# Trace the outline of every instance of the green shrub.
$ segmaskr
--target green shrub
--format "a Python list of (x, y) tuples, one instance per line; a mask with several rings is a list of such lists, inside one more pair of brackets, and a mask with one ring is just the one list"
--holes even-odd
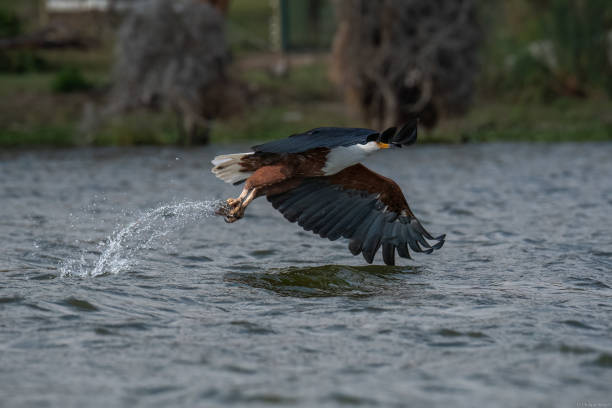
[[(44, 61), (31, 52), (15, 51), (6, 52), (0, 51), (0, 72), (12, 72), (21, 73), (36, 70), (42, 65)], [(0, 9), (0, 39), (14, 37), (22, 33), (22, 21), (14, 12)]]
[(75, 137), (75, 132), (74, 127), (69, 125), (49, 124), (43, 125), (35, 125), (24, 128), (18, 128), (14, 129), (8, 128), (0, 128), (0, 147), (4, 148), (9, 147), (38, 146), (49, 146), (62, 147), (73, 146), (76, 144)]
[(49, 65), (46, 60), (35, 53), (28, 51), (19, 51), (1, 52), (0, 50), (0, 72), (18, 73), (39, 72), (45, 71), (49, 69)]
[(609, 0), (590, 0), (586, 1), (564, 0), (553, 0), (550, 4), (550, 14), (541, 26), (542, 30), (541, 35), (550, 38), (554, 43), (561, 69), (574, 75), (582, 81), (601, 81), (606, 71), (607, 66), (606, 55), (606, 37), (608, 29), (612, 27), (612, 15)]
[(526, 97), (535, 101), (565, 96), (580, 97), (596, 95), (602, 90), (607, 90), (612, 97), (612, 70), (606, 56), (607, 47), (606, 38), (612, 27), (612, 8), (609, 0), (515, 0), (511, 2), (494, 0), (480, 3), (484, 21), (489, 21), (487, 32), (487, 48), (485, 53), (484, 74), (481, 84), (483, 90), (496, 97), (498, 91), (515, 96)]
[(22, 23), (18, 16), (13, 12), (8, 11), (0, 9), (0, 38), (11, 37), (16, 36), (22, 33)]
[(93, 84), (86, 78), (78, 68), (65, 68), (58, 72), (53, 80), (52, 85), (52, 91), (59, 93), (66, 93), (86, 91), (92, 88)]
[(502, 83), (505, 92), (511, 93), (518, 89), (521, 90), (520, 95), (523, 100), (535, 102), (545, 102), (555, 98), (555, 93), (549, 68), (541, 61), (535, 58), (526, 52), (522, 52), (517, 55), (507, 74)]
[(547, 13), (542, 14), (535, 10), (536, 14), (543, 15), (542, 22), (538, 26), (536, 34), (539, 38), (550, 41), (556, 61), (556, 66), (552, 70), (550, 79), (568, 83), (574, 82), (575, 86), (587, 91), (594, 88), (601, 88), (605, 89), (609, 87), (608, 80), (611, 74), (606, 52), (608, 31), (612, 28), (612, 11), (609, 0), (589, 0), (585, 1), (567, 0), (551, 0), (545, 4)]

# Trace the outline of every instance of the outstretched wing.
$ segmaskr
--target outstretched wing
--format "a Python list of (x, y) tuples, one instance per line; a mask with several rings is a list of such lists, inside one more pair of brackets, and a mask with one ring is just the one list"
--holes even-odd
[(292, 135), (288, 138), (274, 141), (256, 146), (252, 146), (255, 152), (276, 153), (300, 153), (311, 149), (324, 147), (329, 148), (340, 146), (350, 146), (356, 144), (364, 144), (371, 140), (375, 140), (379, 133), (371, 129), (353, 128), (327, 127), (321, 127), (310, 130), (306, 132)]
[(288, 138), (275, 141), (255, 146), (253, 148), (255, 152), (272, 153), (298, 153), (317, 148), (332, 148), (341, 146), (345, 147), (357, 144), (364, 144), (371, 141), (377, 141), (385, 143), (390, 143), (396, 146), (409, 145), (415, 142), (417, 137), (417, 133), (418, 119), (415, 117), (404, 124), (399, 130), (395, 127), (391, 127), (380, 133), (370, 129), (358, 128), (322, 127), (313, 129), (303, 133), (293, 135)]
[[(367, 262), (371, 264), (378, 249), (382, 246), (383, 260), (388, 265), (395, 265), (395, 250), (400, 257), (410, 258), (408, 247), (417, 252), (429, 253), (442, 247), (445, 236), (434, 237), (426, 231), (411, 211), (399, 187), (395, 182), (371, 171), (361, 164), (356, 164), (334, 175), (325, 177), (307, 178), (297, 187), (284, 193), (267, 197), (274, 207), (280, 211), (289, 221), (296, 222), (302, 227), (332, 241), (342, 237), (350, 239), (349, 249), (353, 255), (362, 254)], [(438, 241), (432, 244), (426, 240)]]

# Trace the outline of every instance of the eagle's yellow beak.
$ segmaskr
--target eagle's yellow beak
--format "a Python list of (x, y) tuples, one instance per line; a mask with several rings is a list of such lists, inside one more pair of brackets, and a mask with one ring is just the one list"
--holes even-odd
[(378, 145), (380, 149), (385, 149), (390, 148), (390, 144), (383, 143), (381, 142), (377, 142), (377, 146)]

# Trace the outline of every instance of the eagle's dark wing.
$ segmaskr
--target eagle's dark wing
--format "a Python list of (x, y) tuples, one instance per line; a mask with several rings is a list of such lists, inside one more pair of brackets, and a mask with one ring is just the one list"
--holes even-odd
[(298, 153), (317, 148), (330, 148), (342, 146), (346, 147), (357, 144), (364, 144), (371, 141), (376, 141), (393, 144), (397, 146), (409, 145), (415, 142), (417, 137), (417, 131), (418, 119), (415, 117), (404, 124), (399, 130), (395, 127), (391, 127), (380, 133), (370, 129), (356, 128), (324, 127), (316, 128), (306, 132), (292, 135), (288, 138), (275, 141), (255, 146), (253, 148), (255, 152), (272, 153)]
[(378, 132), (369, 129), (355, 128), (325, 127), (321, 127), (310, 130), (306, 132), (292, 135), (288, 138), (274, 141), (256, 146), (252, 146), (255, 152), (276, 153), (300, 153), (311, 149), (324, 147), (331, 148), (341, 146), (350, 146), (356, 144), (364, 144), (371, 140), (377, 140)]
[[(371, 263), (378, 249), (382, 246), (384, 262), (388, 265), (395, 265), (395, 249), (400, 257), (410, 258), (408, 247), (417, 252), (431, 253), (435, 249), (441, 248), (444, 242), (444, 235), (435, 238), (426, 231), (410, 210), (401, 190), (393, 181), (369, 170), (361, 164), (356, 164), (332, 176), (311, 178), (307, 178), (297, 187), (284, 193), (267, 197), (274, 207), (280, 211), (289, 221), (296, 222), (305, 229), (333, 241), (341, 237), (350, 239), (349, 249), (355, 256), (361, 252), (367, 262)], [(427, 240), (438, 241), (432, 245)]]

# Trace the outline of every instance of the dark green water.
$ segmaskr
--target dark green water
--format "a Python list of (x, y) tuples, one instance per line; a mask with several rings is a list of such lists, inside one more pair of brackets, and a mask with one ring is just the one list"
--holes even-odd
[(395, 267), (381, 266), (380, 253), (371, 267), (349, 253), (344, 242), (323, 240), (285, 221), (263, 198), (255, 201), (242, 221), (229, 225), (210, 215), (210, 201), (238, 195), (240, 189), (215, 180), (208, 168), (214, 154), (245, 150), (245, 146), (217, 146), (200, 150), (152, 149), (0, 152), (0, 407), (162, 406), (295, 406), (302, 407), (381, 406), (472, 407), (476, 406), (573, 407), (587, 403), (612, 405), (612, 144), (571, 144), (549, 145), (495, 144), (490, 145), (416, 147), (373, 157), (366, 165), (398, 181), (416, 214), (432, 233), (448, 233), (444, 249)]

